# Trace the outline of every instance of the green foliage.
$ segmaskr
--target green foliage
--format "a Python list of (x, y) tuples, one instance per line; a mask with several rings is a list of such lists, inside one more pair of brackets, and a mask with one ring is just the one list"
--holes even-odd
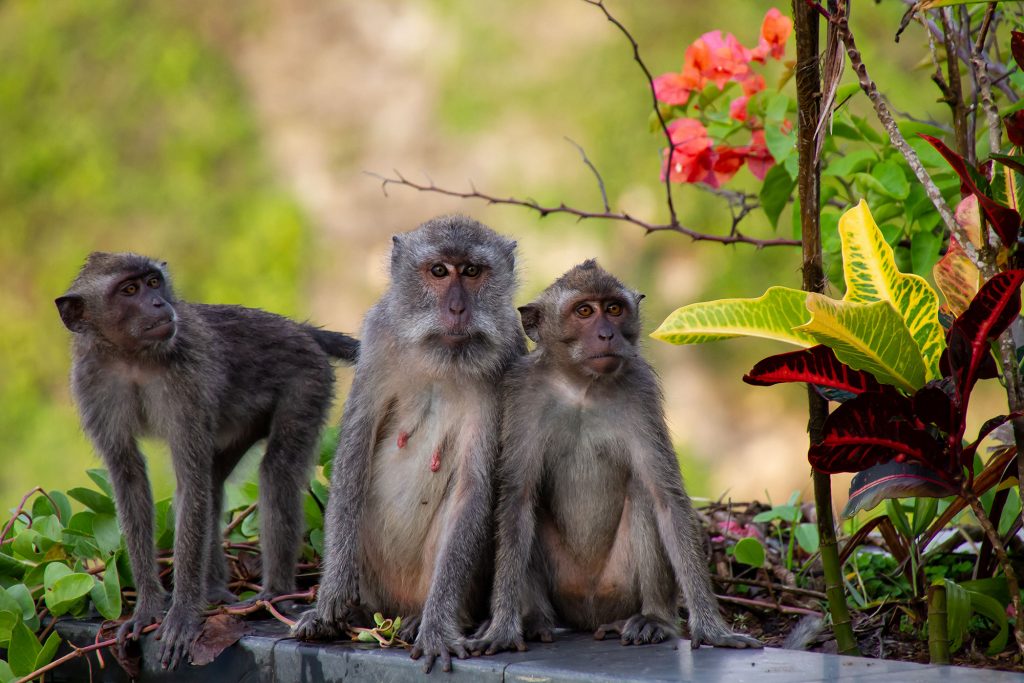
[[(70, 486), (92, 456), (67, 395), (68, 340), (52, 305), (91, 250), (137, 250), (167, 259), (185, 298), (221, 302), (241, 302), (287, 314), (303, 313), (299, 303), (300, 266), (309, 256), (308, 227), (295, 202), (277, 185), (264, 156), (258, 129), (237, 75), (176, 5), (134, 3), (127, 0), (100, 0), (86, 4), (13, 1), (0, 3), (0, 139), (5, 141), (0, 160), (0, 275), (0, 317), (5, 321), (0, 343), (0, 431), (11, 453), (0, 481), (0, 493), (11, 495), (30, 481), (46, 480), (50, 486)], [(55, 457), (66, 465), (54, 469)]]

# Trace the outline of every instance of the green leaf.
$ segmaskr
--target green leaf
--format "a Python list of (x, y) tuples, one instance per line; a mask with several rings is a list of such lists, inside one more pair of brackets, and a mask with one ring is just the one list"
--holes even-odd
[(763, 523), (778, 520), (794, 523), (800, 518), (801, 512), (799, 507), (794, 504), (776, 506), (769, 510), (761, 512), (754, 516), (752, 521), (758, 523)]
[(917, 347), (917, 352), (924, 366), (926, 381), (940, 377), (939, 359), (945, 347), (945, 336), (938, 319), (938, 294), (921, 276), (901, 273), (896, 265), (892, 249), (877, 226), (866, 203), (862, 201), (857, 206), (847, 211), (840, 220), (839, 229), (843, 244), (844, 271), (847, 289), (843, 301), (858, 303), (889, 301), (904, 321)]
[(104, 556), (108, 556), (112, 555), (121, 547), (122, 537), (116, 518), (112, 515), (106, 514), (97, 514), (93, 520), (93, 532), (96, 543), (101, 552)]
[(0, 683), (8, 683), (17, 680), (18, 676), (14, 674), (9, 665), (6, 661), (0, 659)]
[(1004, 606), (994, 598), (979, 592), (968, 590), (972, 610), (990, 619), (995, 625), (997, 629), (997, 633), (989, 643), (986, 654), (992, 656), (1000, 653), (1006, 648), (1009, 632), (1007, 615)]
[(68, 495), (80, 502), (90, 509), (98, 513), (115, 514), (115, 510), (113, 500), (109, 497), (94, 490), (80, 487), (68, 490)]
[(37, 638), (22, 620), (13, 628), (8, 653), (8, 662), (13, 673), (19, 677), (23, 677), (34, 671), (36, 658), (42, 648)]
[(820, 540), (817, 525), (812, 523), (801, 523), (794, 527), (793, 532), (800, 547), (808, 554), (813, 554), (817, 552), (820, 546)]
[(743, 336), (757, 337), (782, 341), (804, 347), (809, 347), (818, 343), (811, 334), (794, 329), (809, 321), (811, 317), (805, 305), (807, 292), (783, 287), (771, 287), (762, 296), (754, 299), (724, 299), (716, 301), (696, 303), (677, 309), (650, 335), (654, 338), (673, 344), (696, 344)]
[[(50, 611), (55, 617), (67, 612), (71, 609), (75, 602), (91, 592), (96, 581), (91, 575), (84, 573), (71, 573), (67, 567), (58, 563), (51, 563), (47, 568), (45, 583), (49, 585), (44, 590), (44, 601)], [(61, 567), (70, 573), (60, 576), (51, 582), (50, 567)]]
[(46, 565), (44, 572), (44, 589), (51, 590), (56, 581), (73, 573), (72, 569), (66, 565), (58, 562), (52, 562)]
[(51, 663), (62, 641), (59, 635), (55, 631), (51, 633), (37, 654), (34, 664), (33, 670), (37, 670)]
[(106, 496), (112, 499), (114, 498), (114, 492), (109, 480), (109, 476), (106, 469), (96, 468), (86, 470), (86, 472), (89, 477)]
[(910, 185), (901, 167), (895, 162), (886, 160), (875, 165), (871, 171), (870, 176), (877, 182), (881, 189), (880, 191), (887, 196), (900, 200), (906, 199), (910, 191)]
[(22, 619), (33, 629), (38, 626), (38, 618), (35, 607), (35, 603), (27, 586), (19, 583), (6, 588), (5, 592), (17, 602), (20, 606)]
[(90, 595), (96, 608), (105, 619), (116, 620), (121, 616), (122, 606), (120, 578), (118, 573), (116, 561), (111, 561), (105, 566), (103, 583), (96, 582), (90, 591)]
[(734, 556), (737, 561), (743, 564), (754, 567), (759, 568), (763, 566), (765, 561), (765, 551), (763, 546), (759, 540), (751, 537), (747, 537), (739, 540), (734, 547)]
[(943, 239), (931, 231), (919, 231), (914, 233), (911, 239), (911, 259), (914, 272), (923, 277), (931, 273), (938, 259)]
[(811, 321), (795, 330), (812, 335), (817, 342), (831, 347), (839, 360), (854, 369), (870, 372), (880, 383), (890, 384), (910, 393), (925, 384), (925, 368), (918, 349), (904, 321), (889, 301), (864, 304), (833, 300), (819, 294), (811, 293), (807, 299), (807, 307), (812, 313)]
[(950, 642), (950, 652), (956, 652), (962, 645), (963, 637), (966, 632), (972, 612), (970, 595), (965, 589), (949, 579), (942, 579), (945, 583), (947, 598), (947, 632)]
[(324, 556), (324, 533), (322, 529), (313, 529), (310, 533), (310, 544), (318, 555), (322, 557)]
[(836, 177), (845, 178), (852, 175), (857, 172), (867, 169), (874, 165), (878, 160), (877, 154), (869, 150), (856, 150), (831, 161), (826, 168), (822, 169), (822, 175)]
[(773, 228), (777, 228), (778, 220), (781, 213), (786, 206), (791, 196), (796, 183), (782, 166), (775, 165), (768, 172), (763, 182), (759, 195), (761, 206), (768, 218)]
[(39, 562), (42, 558), (44, 553), (36, 549), (35, 544), (40, 537), (39, 533), (32, 529), (25, 529), (16, 535), (12, 543), (11, 547), (15, 554), (33, 562)]
[(15, 611), (4, 609), (0, 609), (0, 648), (7, 648), (14, 626), (21, 622), (20, 612), (20, 608)]
[(44, 538), (54, 542), (61, 542), (63, 539), (63, 528), (56, 515), (44, 515), (44, 516), (33, 519), (32, 528)]
[(4, 553), (0, 553), (0, 576), (10, 577), (18, 579), (24, 575), (26, 567), (24, 563), (9, 555)]
[(787, 133), (779, 127), (774, 125), (769, 125), (764, 128), (766, 146), (777, 163), (782, 164), (786, 161), (795, 150), (796, 133), (794, 129)]
[(935, 518), (938, 508), (938, 498), (920, 496), (915, 499), (913, 511), (912, 537), (916, 537), (925, 532), (931, 525)]

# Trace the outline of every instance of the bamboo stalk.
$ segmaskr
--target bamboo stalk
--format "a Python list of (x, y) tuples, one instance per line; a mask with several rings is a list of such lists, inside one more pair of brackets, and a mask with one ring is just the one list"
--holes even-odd
[(944, 583), (939, 583), (929, 587), (928, 598), (928, 629), (929, 661), (933, 664), (949, 664), (950, 660), (948, 630), (947, 603), (947, 597)]

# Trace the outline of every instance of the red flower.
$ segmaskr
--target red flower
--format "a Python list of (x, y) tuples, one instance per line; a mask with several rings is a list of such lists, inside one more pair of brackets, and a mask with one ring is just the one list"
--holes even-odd
[[(671, 156), (671, 167), (667, 169), (668, 175), (672, 182), (685, 183), (702, 182), (711, 174), (714, 160), (713, 144), (705, 128), (699, 121), (689, 118), (681, 118), (670, 122), (668, 126), (674, 149)], [(663, 166), (661, 179), (665, 179), (669, 150), (665, 149), (663, 153), (667, 163)]]
[(744, 95), (733, 99), (730, 103), (729, 112), (729, 116), (736, 121), (746, 121), (748, 117), (746, 106), (749, 99), (748, 95)]
[(731, 80), (739, 80), (749, 72), (750, 51), (743, 47), (733, 34), (722, 35), (721, 31), (717, 30), (703, 34), (687, 49), (684, 62), (684, 74), (691, 66), (704, 79), (713, 82), (721, 89)]
[(745, 151), (741, 148), (734, 148), (724, 145), (720, 145), (715, 150), (715, 155), (712, 172), (704, 182), (715, 188), (731, 179), (742, 166), (747, 156)]
[(655, 78), (653, 83), (656, 98), (662, 102), (673, 105), (685, 105), (689, 97), (691, 91), (700, 87), (701, 83), (700, 75), (692, 67), (688, 69), (684, 67), (683, 73), (670, 72)]
[(744, 149), (746, 160), (750, 171), (758, 180), (763, 180), (768, 172), (775, 162), (766, 145), (764, 129), (753, 131), (751, 144)]
[(785, 16), (777, 8), (771, 8), (766, 14), (761, 27), (761, 35), (758, 46), (751, 53), (751, 58), (755, 61), (764, 63), (769, 55), (776, 59), (780, 59), (784, 56), (785, 44), (792, 32), (793, 24), (791, 19)]

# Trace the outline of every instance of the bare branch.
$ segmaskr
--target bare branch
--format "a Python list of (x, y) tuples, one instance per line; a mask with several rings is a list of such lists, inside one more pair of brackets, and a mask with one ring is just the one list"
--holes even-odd
[(735, 231), (728, 235), (719, 235), (704, 233), (690, 229), (676, 222), (672, 224), (659, 224), (647, 222), (624, 212), (606, 211), (593, 212), (579, 209), (562, 203), (556, 206), (545, 206), (532, 199), (502, 198), (481, 192), (471, 185), (471, 190), (467, 192), (448, 189), (432, 184), (422, 184), (408, 179), (396, 170), (395, 177), (387, 177), (371, 172), (364, 173), (381, 181), (382, 189), (386, 195), (388, 185), (394, 184), (411, 188), (423, 192), (429, 192), (462, 199), (478, 199), (492, 205), (506, 205), (524, 207), (535, 211), (542, 217), (554, 214), (564, 214), (574, 216), (578, 219), (600, 219), (621, 221), (642, 227), (647, 233), (662, 232), (675, 232), (691, 238), (695, 241), (706, 241), (727, 244), (744, 243), (760, 248), (772, 246), (800, 246), (800, 241), (789, 239), (758, 239)]
[(600, 173), (596, 167), (588, 157), (583, 147), (568, 137), (563, 138), (575, 147), (579, 152), (582, 158), (583, 163), (592, 171), (596, 179), (602, 199), (602, 203), (606, 213), (611, 211), (604, 182)]
[(678, 220), (673, 201), (671, 183), (671, 170), (675, 148), (670, 131), (659, 106), (654, 85), (654, 77), (640, 55), (638, 43), (629, 31), (618, 19), (613, 16), (604, 4), (603, 0), (583, 0), (587, 3), (601, 9), (608, 21), (615, 25), (631, 44), (633, 52), (633, 57), (643, 72), (647, 81), (652, 100), (653, 110), (657, 116), (668, 146), (668, 156), (666, 162), (665, 184), (666, 202), (670, 216), (670, 226), (679, 226)]

